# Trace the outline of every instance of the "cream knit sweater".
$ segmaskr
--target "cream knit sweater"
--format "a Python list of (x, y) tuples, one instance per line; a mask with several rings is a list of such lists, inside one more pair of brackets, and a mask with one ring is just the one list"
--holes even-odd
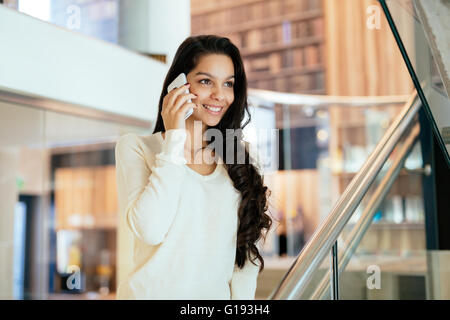
[(124, 134), (118, 141), (115, 149), (118, 196), (121, 223), (125, 223), (134, 237), (134, 270), (118, 286), (117, 299), (254, 299), (260, 262), (256, 260), (257, 266), (247, 260), (243, 269), (236, 268), (235, 261), (238, 218), (237, 213), (241, 196), (234, 186), (221, 160), (213, 173), (205, 176), (198, 173), (187, 166), (183, 151), (187, 132), (183, 129), (166, 130), (164, 139), (160, 132), (147, 136), (132, 134)]

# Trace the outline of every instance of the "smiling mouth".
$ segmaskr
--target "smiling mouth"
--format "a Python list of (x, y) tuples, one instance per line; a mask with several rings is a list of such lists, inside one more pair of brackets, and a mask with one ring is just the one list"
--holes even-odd
[(210, 113), (215, 114), (220, 114), (223, 109), (223, 107), (214, 107), (209, 105), (203, 104), (202, 103), (203, 108), (210, 112)]

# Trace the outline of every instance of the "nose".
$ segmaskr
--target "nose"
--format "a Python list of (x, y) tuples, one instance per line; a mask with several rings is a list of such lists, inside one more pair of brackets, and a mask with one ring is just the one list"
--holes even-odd
[(213, 91), (212, 89), (211, 97), (216, 100), (221, 101), (224, 99), (224, 95), (223, 90), (220, 86), (214, 86)]

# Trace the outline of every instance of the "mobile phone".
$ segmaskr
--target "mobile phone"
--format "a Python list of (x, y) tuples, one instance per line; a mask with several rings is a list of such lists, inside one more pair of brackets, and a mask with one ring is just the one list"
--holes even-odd
[[(173, 82), (172, 81), (168, 87), (167, 91), (169, 92), (174, 89), (177, 88), (178, 88), (186, 84), (187, 83), (187, 79), (185, 74), (183, 73), (179, 74), (176, 79)], [(186, 113), (184, 120), (186, 120), (193, 112), (193, 108), (190, 108)], [(190, 93), (188, 88), (186, 88), (186, 93)], [(192, 103), (192, 101), (190, 98), (187, 102)]]

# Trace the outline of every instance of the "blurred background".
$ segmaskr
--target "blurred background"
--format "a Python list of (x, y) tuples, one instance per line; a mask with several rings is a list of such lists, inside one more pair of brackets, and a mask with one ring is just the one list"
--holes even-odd
[[(4, 299), (114, 299), (117, 285), (129, 270), (132, 245), (129, 232), (119, 229), (120, 216), (116, 195), (114, 147), (117, 140), (124, 133), (151, 134), (156, 121), (158, 101), (164, 78), (179, 44), (189, 35), (214, 34), (228, 37), (241, 51), (248, 79), (252, 121), (244, 131), (247, 139), (256, 143), (265, 165), (264, 181), (271, 191), (270, 211), (276, 220), (263, 248), (266, 268), (259, 278), (256, 299), (265, 299), (279, 282), (375, 147), (415, 88), (378, 0), (370, 0), (94, 0), (2, 0), (0, 4), (0, 195), (0, 297)], [(365, 299), (449, 298), (448, 293), (431, 285), (429, 274), (433, 267), (429, 256), (433, 246), (427, 245), (423, 181), (425, 163), (421, 143), (416, 143), (388, 194), (379, 207), (354, 256), (341, 276), (344, 298)], [(418, 23), (412, 1), (398, 1), (397, 23), (403, 31), (403, 41), (417, 50), (407, 51), (414, 62), (419, 58), (431, 71), (434, 86), (448, 99), (434, 59), (419, 50), (429, 49), (417, 40)], [(365, 287), (366, 266), (375, 263), (381, 267), (384, 276), (397, 279), (375, 293)], [(368, 200), (363, 200), (348, 225), (355, 223)], [(448, 276), (437, 281), (450, 280), (447, 261), (437, 267)], [(449, 261), (448, 252), (440, 252), (434, 259)]]

